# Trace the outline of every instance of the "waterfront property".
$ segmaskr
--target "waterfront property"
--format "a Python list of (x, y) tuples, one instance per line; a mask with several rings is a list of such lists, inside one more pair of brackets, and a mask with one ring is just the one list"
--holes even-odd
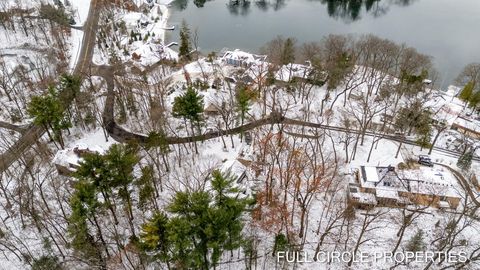
[(298, 81), (305, 82), (320, 86), (324, 84), (327, 80), (328, 76), (326, 72), (317, 72), (308, 62), (308, 65), (290, 63), (289, 65), (284, 65), (276, 72), (275, 77), (276, 81), (282, 83), (280, 82), (290, 83), (288, 82)]
[(267, 56), (263, 55), (259, 55), (253, 54), (236, 49), (236, 50), (232, 51), (228, 51), (223, 55), (222, 60), (223, 60), (228, 64), (237, 67), (242, 67), (246, 68), (256, 63), (265, 61), (267, 57)]

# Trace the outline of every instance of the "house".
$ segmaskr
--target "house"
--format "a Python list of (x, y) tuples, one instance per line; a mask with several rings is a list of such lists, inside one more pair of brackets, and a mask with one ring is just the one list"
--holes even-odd
[(461, 117), (457, 117), (454, 121), (451, 126), (451, 128), (460, 132), (463, 133), (469, 137), (476, 139), (480, 139), (480, 121)]
[(79, 145), (72, 148), (68, 148), (58, 151), (53, 159), (53, 162), (59, 174), (68, 176), (75, 172), (80, 166), (80, 163), (83, 157), (88, 154), (99, 153), (103, 153), (103, 149), (95, 147), (88, 147), (83, 145)]
[(283, 65), (275, 74), (275, 79), (279, 82), (289, 83), (295, 81), (300, 81), (309, 83), (321, 86), (326, 82), (327, 78), (327, 73), (323, 72), (319, 74), (310, 66), (312, 65), (305, 65), (291, 63), (287, 65)]
[(375, 195), (371, 193), (361, 192), (359, 186), (354, 184), (355, 183), (350, 183), (347, 192), (350, 204), (357, 208), (364, 209), (366, 210), (371, 209), (377, 205), (378, 203)]
[(359, 208), (370, 208), (375, 206), (398, 207), (403, 207), (412, 204), (437, 207), (441, 208), (448, 207), (455, 209), (459, 205), (461, 197), (457, 191), (456, 184), (456, 178), (449, 172), (429, 167), (420, 167), (416, 169), (400, 170), (397, 171), (393, 166), (384, 167), (362, 166), (356, 172), (355, 182), (350, 184), (348, 193), (349, 201), (355, 206)]
[(226, 51), (222, 58), (222, 60), (226, 62), (228, 64), (237, 67), (242, 67), (246, 68), (257, 62), (265, 61), (267, 56), (263, 55), (259, 55), (253, 54), (236, 49), (237, 50), (231, 51)]
[(125, 14), (122, 18), (122, 19), (125, 23), (125, 25), (127, 29), (127, 31), (136, 31), (139, 27), (144, 27), (149, 24), (149, 18), (145, 15), (143, 13), (137, 12), (132, 12)]

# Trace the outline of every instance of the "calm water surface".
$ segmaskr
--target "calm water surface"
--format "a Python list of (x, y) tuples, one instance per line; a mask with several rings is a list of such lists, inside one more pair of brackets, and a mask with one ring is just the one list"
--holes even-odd
[(297, 38), (298, 42), (317, 41), (327, 34), (363, 34), (369, 33), (414, 47), (423, 53), (433, 56), (435, 66), (441, 75), (440, 85), (444, 88), (450, 84), (465, 65), (471, 62), (480, 61), (480, 0), (273, 0), (231, 5), (229, 0), (213, 0), (209, 1), (197, 0), (177, 0), (172, 3), (169, 24), (177, 26), (175, 31), (168, 34), (167, 38), (172, 41), (178, 41), (178, 29), (184, 19), (193, 29), (197, 28), (201, 52), (219, 51), (223, 48), (238, 48), (256, 53), (260, 47), (278, 35)]

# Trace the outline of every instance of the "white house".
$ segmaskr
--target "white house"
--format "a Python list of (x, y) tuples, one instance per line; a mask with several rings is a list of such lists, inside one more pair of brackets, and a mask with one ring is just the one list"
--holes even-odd
[(267, 56), (263, 55), (259, 55), (253, 54), (236, 49), (237, 50), (231, 51), (226, 51), (224, 55), (222, 56), (222, 60), (226, 62), (227, 64), (238, 67), (248, 67), (253, 64), (261, 62), (266, 60)]

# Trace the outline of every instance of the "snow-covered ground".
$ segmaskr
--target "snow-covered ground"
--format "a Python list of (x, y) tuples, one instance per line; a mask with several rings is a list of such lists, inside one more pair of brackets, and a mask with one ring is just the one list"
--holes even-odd
[[(158, 205), (162, 209), (177, 190), (204, 189), (210, 172), (219, 168), (239, 174), (244, 170), (248, 176), (248, 183), (238, 183), (264, 199), (265, 182), (272, 181), (275, 203), (265, 201), (254, 210), (261, 215), (246, 217), (247, 225), (245, 234), (258, 236), (259, 269), (272, 269), (276, 267), (272, 251), (275, 234), (286, 227), (294, 244), (304, 241), (303, 249), (312, 257), (321, 236), (335, 216), (345, 212), (346, 187), (354, 176), (352, 172), (362, 166), (395, 166), (429, 151), (420, 147), (404, 144), (395, 158), (400, 143), (366, 135), (352, 157), (355, 141), (355, 133), (349, 139), (345, 132), (272, 125), (260, 127), (250, 132), (251, 145), (238, 135), (220, 137), (197, 143), (199, 155), (195, 154), (193, 144), (170, 145), (165, 161), (158, 149), (141, 150), (142, 159), (138, 167), (156, 163), (156, 180), (163, 188), (158, 197)], [(191, 132), (183, 120), (170, 116), (175, 97), (182, 95), (190, 81), (201, 85), (198, 90), (207, 108), (211, 103), (231, 112), (228, 124), (220, 115), (207, 115), (200, 127), (199, 133), (235, 127), (241, 123), (234, 105), (236, 82), (226, 81), (225, 77), (232, 78), (239, 74), (262, 74), (267, 63), (260, 63), (248, 71), (226, 64), (224, 59), (218, 58), (211, 62), (201, 58), (178, 69), (173, 65), (155, 69), (144, 78), (131, 73), (115, 77), (117, 90), (128, 91), (129, 99), (117, 94), (116, 116), (124, 118), (120, 124), (126, 129), (143, 134), (153, 131), (161, 124), (153, 109), (159, 103), (165, 102), (162, 118), (165, 122), (165, 132), (170, 136), (190, 136)], [(68, 200), (72, 190), (72, 179), (59, 176), (52, 164), (69, 150), (78, 146), (101, 152), (117, 142), (107, 137), (97, 123), (83, 128), (75, 125), (66, 135), (66, 150), (57, 150), (44, 136), (32, 156), (41, 155), (33, 165), (26, 166), (18, 161), (0, 180), (12, 198), (21, 198), (18, 185), (23, 183), (34, 204), (31, 208), (40, 211), (53, 220), (60, 219), (55, 235), (60, 239), (66, 235), (66, 221), (58, 217), (62, 211), (69, 212)], [(94, 63), (107, 64), (115, 54), (121, 61), (143, 69), (163, 59), (178, 60), (177, 52), (165, 47), (164, 38), (168, 22), (170, 0), (162, 0), (152, 6), (146, 14), (132, 11), (114, 10), (116, 30), (102, 28), (99, 35), (108, 36), (105, 41), (99, 40), (101, 48), (95, 47)], [(333, 98), (326, 98), (327, 86), (314, 86), (306, 98), (297, 92), (274, 86), (254, 95), (245, 122), (262, 118), (264, 110), (268, 113), (281, 107), (287, 117), (341, 127), (346, 116), (355, 123), (362, 95), (377, 95), (370, 92), (371, 85), (364, 81), (351, 91), (351, 96), (344, 107), (343, 95), (333, 104)], [(404, 223), (402, 209), (377, 207), (370, 212), (356, 209), (351, 219), (339, 219), (332, 231), (324, 240), (323, 250), (351, 250), (360, 236), (360, 230), (367, 215), (380, 214), (364, 236), (360, 251), (371, 253), (392, 250), (397, 239), (398, 228)], [(23, 226), (24, 210), (14, 204), (12, 209), (8, 201), (0, 195), (0, 202), (6, 211), (0, 211), (0, 229), (9, 241), (29, 244), (21, 250), (28, 250), (35, 259), (44, 253), (43, 238), (49, 237), (45, 231), (38, 231), (32, 221)], [(406, 230), (399, 249), (404, 250), (406, 242), (419, 230), (424, 231), (424, 243), (430, 243), (442, 234), (464, 205), (455, 210), (442, 210), (431, 207), (424, 209)], [(444, 120), (450, 125), (462, 112), (463, 105), (451, 92), (445, 95), (433, 89), (426, 106), (436, 113), (437, 120)], [(34, 42), (26, 37), (0, 32), (9, 41), (0, 43), (8, 70), (28, 61), (31, 51), (19, 48), (24, 41)], [(470, 250), (480, 243), (479, 225), (475, 224), (458, 234), (459, 244), (453, 251)], [(299, 201), (308, 195), (310, 181), (318, 179), (323, 184), (315, 191), (308, 209), (303, 236), (298, 236), (301, 221)], [(104, 82), (95, 76), (92, 80), (94, 102), (86, 106), (96, 110), (95, 118), (99, 121), (104, 104)], [(422, 167), (410, 172), (435, 177), (440, 173), (444, 180), (460, 189), (453, 175), (435, 164), (433, 169)], [(84, 31), (72, 29), (70, 38), (70, 69), (75, 65)], [(78, 27), (84, 24), (90, 6), (83, 0), (70, 0)], [(458, 131), (447, 130), (439, 138), (437, 146), (457, 149), (456, 143), (462, 136)], [(299, 264), (297, 269), (347, 269), (344, 263), (318, 263)], [(24, 269), (26, 264), (19, 258), (7, 256), (0, 263), (0, 269)], [(432, 160), (455, 168), (458, 159), (433, 150)], [(153, 212), (135, 209), (134, 227), (138, 228)], [(1, 130), (2, 150), (12, 143), (19, 135)], [(125, 221), (117, 227), (123, 231), (115, 240), (126, 246), (129, 242), (128, 229)], [(112, 220), (106, 216), (101, 222), (109, 242), (113, 243)], [(237, 261), (219, 265), (219, 269), (245, 269), (240, 252)], [(354, 269), (383, 269), (385, 264), (373, 262), (365, 264), (354, 264)], [(6, 107), (15, 108), (14, 102), (0, 96)], [(62, 241), (59, 247), (70, 255), (71, 249)], [(10, 121), (10, 115), (2, 110), (0, 120)], [(480, 172), (480, 163), (473, 162), (473, 172)], [(132, 186), (131, 192), (136, 204), (138, 193)], [(381, 116), (372, 117), (374, 124), (381, 124)], [(397, 269), (417, 269), (417, 265), (407, 265)], [(333, 97), (342, 90), (342, 85), (330, 93)], [(30, 177), (30, 173), (36, 175), (26, 183), (18, 180)], [(287, 218), (275, 220), (281, 213), (288, 213)], [(230, 254), (224, 254), (223, 261), (231, 261)], [(137, 7), (146, 3), (142, 0), (135, 0)], [(169, 163), (169, 170), (162, 170), (164, 162)], [(221, 83), (217, 86), (212, 86), (219, 78)], [(400, 106), (405, 105), (405, 100), (400, 100)], [(320, 174), (311, 177), (311, 171)], [(91, 86), (85, 82), (84, 90)], [(249, 90), (255, 91), (255, 84)], [(68, 156), (62, 161), (70, 161)], [(358, 65), (357, 70), (365, 68)], [(460, 245), (466, 241), (469, 245)]]
[(148, 13), (120, 10), (116, 10), (117, 14), (114, 20), (115, 25), (114, 29), (104, 29), (106, 37), (102, 49), (95, 48), (94, 63), (99, 64), (109, 63), (112, 53), (112, 49), (117, 57), (118, 57), (124, 62), (129, 61), (141, 69), (154, 64), (161, 60), (165, 59), (174, 61), (178, 61), (178, 54), (165, 44), (165, 32), (170, 30), (168, 25), (169, 11), (168, 6), (171, 1), (160, 1), (159, 3), (153, 2), (151, 5), (144, 1), (136, 1), (138, 6), (147, 7)]

